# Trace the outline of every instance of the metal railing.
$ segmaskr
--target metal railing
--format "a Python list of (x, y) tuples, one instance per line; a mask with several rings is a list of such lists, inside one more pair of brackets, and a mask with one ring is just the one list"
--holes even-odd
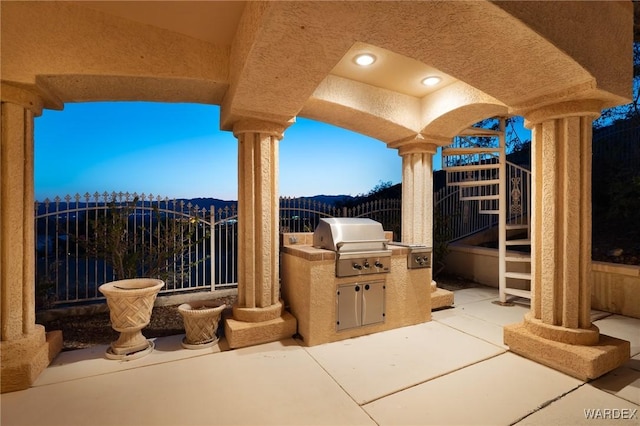
[(280, 201), (280, 232), (313, 232), (318, 224), (320, 218), (327, 217), (367, 217), (382, 223), (384, 230), (394, 231), (394, 238), (399, 238), (401, 217), (401, 199), (384, 199), (367, 202), (350, 207), (337, 207), (331, 204), (321, 203), (315, 200), (306, 198), (296, 198), (282, 197)]
[[(155, 270), (166, 284), (162, 292), (176, 292), (210, 288), (213, 265), (214, 240), (211, 236), (211, 220), (214, 212), (188, 202), (142, 194), (114, 193), (91, 194), (60, 197), (35, 203), (36, 283), (37, 300), (44, 305), (93, 301), (102, 297), (98, 290), (99, 285), (116, 279), (116, 265), (99, 254), (103, 250), (90, 242), (102, 239), (109, 244), (110, 248), (127, 268), (142, 273), (151, 271), (145, 262), (155, 262)], [(118, 230), (119, 235), (99, 227), (100, 222)]]
[(594, 131), (592, 147), (593, 153), (593, 160), (594, 168), (604, 162), (605, 167), (628, 168), (636, 170), (640, 161), (640, 127), (625, 127), (619, 128), (613, 126)]
[[(36, 297), (38, 310), (60, 305), (87, 303), (104, 299), (97, 288), (102, 284), (116, 279), (115, 269), (110, 262), (92, 252), (85, 242), (89, 236), (96, 238), (96, 224), (112, 219), (113, 215), (121, 214), (124, 238), (131, 258), (144, 258), (146, 254), (166, 251), (164, 268), (160, 277), (167, 283), (161, 292), (166, 294), (211, 289), (233, 288), (237, 286), (238, 218), (236, 205), (229, 203), (222, 205), (205, 207), (182, 200), (173, 200), (151, 195), (107, 192), (60, 197), (35, 203), (36, 275)], [(369, 217), (382, 223), (385, 230), (393, 230), (396, 239), (400, 234), (401, 200), (382, 200), (369, 202), (352, 207), (337, 207), (310, 199), (280, 198), (280, 232), (313, 232), (321, 217)], [(181, 245), (178, 249), (166, 245), (168, 238)], [(137, 271), (143, 273), (144, 264)], [(105, 239), (107, 230), (100, 235)], [(160, 247), (160, 241), (165, 241), (165, 245)]]
[[(434, 213), (440, 221), (446, 221), (448, 232), (449, 241), (455, 241), (498, 225), (498, 215), (482, 214), (483, 209), (489, 210), (483, 204), (473, 200), (463, 200), (468, 195), (469, 189), (462, 186), (445, 186), (434, 194)], [(509, 224), (528, 224), (530, 215), (531, 171), (508, 161), (506, 165), (507, 183), (507, 219)]]
[(507, 213), (507, 223), (510, 225), (530, 225), (531, 209), (531, 171), (519, 165), (508, 162), (506, 163), (507, 183), (507, 187), (506, 200), (508, 208)]

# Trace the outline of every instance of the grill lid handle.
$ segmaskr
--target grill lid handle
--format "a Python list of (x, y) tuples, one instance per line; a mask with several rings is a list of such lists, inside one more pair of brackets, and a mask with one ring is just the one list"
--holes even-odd
[(372, 240), (367, 240), (347, 241), (339, 242), (335, 245), (338, 251), (345, 245), (354, 244), (354, 245), (358, 244), (375, 243), (383, 243), (383, 248), (386, 249), (389, 241), (388, 239), (370, 239)]

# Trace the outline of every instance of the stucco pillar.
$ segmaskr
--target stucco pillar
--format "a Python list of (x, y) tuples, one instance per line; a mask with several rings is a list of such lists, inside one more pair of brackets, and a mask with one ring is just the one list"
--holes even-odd
[(401, 239), (403, 243), (412, 244), (423, 244), (431, 248), (433, 241), (433, 181), (432, 158), (438, 146), (428, 143), (415, 143), (401, 146), (397, 151), (402, 158), (402, 234)]
[(590, 321), (591, 301), (591, 203), (592, 121), (599, 115), (601, 103), (595, 101), (575, 101), (557, 104), (532, 111), (525, 115), (527, 126), (532, 129), (532, 265), (531, 310), (525, 317), (523, 323), (505, 327), (504, 340), (512, 351), (584, 380), (595, 378), (619, 366), (629, 358), (630, 352), (629, 342), (602, 335)]
[(1, 92), (0, 193), (0, 258), (1, 378), (1, 389), (2, 393), (28, 388), (42, 371), (62, 348), (62, 332), (46, 333), (43, 326), (35, 324), (35, 267), (34, 226), (34, 117), (41, 113), (43, 102), (37, 95), (17, 87), (2, 83)]
[[(420, 135), (414, 138), (403, 140), (389, 145), (398, 149), (398, 153), (402, 158), (402, 231), (401, 242), (407, 244), (421, 244), (433, 249), (433, 156), (437, 150), (437, 141), (431, 141)], [(429, 281), (431, 288), (431, 308), (435, 309), (452, 305), (454, 301), (454, 296), (452, 292), (437, 287), (436, 283), (432, 278), (433, 264), (429, 272)]]
[(279, 206), (278, 183), (278, 145), (283, 136), (285, 125), (252, 119), (237, 121), (232, 130), (238, 141), (238, 300), (233, 309), (233, 317), (225, 322), (225, 335), (231, 348), (235, 348), (273, 341), (292, 336), (296, 331), (296, 319), (285, 311), (280, 296), (279, 267)]

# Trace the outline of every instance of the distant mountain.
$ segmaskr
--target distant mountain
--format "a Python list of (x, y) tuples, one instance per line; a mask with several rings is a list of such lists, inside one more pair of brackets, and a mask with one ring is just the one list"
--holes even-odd
[(193, 206), (198, 206), (199, 210), (205, 209), (209, 210), (213, 206), (215, 210), (223, 209), (227, 207), (237, 206), (237, 200), (224, 200), (213, 198), (206, 198), (198, 197), (200, 198), (184, 199), (179, 199), (175, 201), (184, 201), (185, 204), (190, 202)]
[(322, 194), (308, 197), (294, 197), (297, 199), (308, 201), (314, 201), (320, 204), (334, 205), (342, 203), (354, 199), (354, 197), (349, 195), (326, 195)]

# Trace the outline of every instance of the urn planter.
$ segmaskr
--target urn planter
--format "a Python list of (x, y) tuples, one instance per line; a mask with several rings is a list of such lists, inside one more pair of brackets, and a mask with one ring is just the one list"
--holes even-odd
[(178, 310), (183, 319), (186, 335), (182, 342), (182, 347), (189, 349), (198, 349), (212, 346), (218, 342), (219, 338), (217, 335), (218, 326), (223, 310), (227, 307), (224, 303), (213, 301), (193, 301), (195, 302), (185, 303), (178, 306)]
[(98, 290), (105, 295), (109, 309), (112, 328), (120, 333), (119, 338), (110, 345), (105, 354), (107, 358), (117, 360), (128, 360), (140, 358), (152, 352), (154, 347), (154, 343), (144, 337), (141, 330), (149, 324), (153, 307), (157, 294), (164, 285), (163, 280), (146, 278), (137, 278), (115, 281), (101, 285)]

